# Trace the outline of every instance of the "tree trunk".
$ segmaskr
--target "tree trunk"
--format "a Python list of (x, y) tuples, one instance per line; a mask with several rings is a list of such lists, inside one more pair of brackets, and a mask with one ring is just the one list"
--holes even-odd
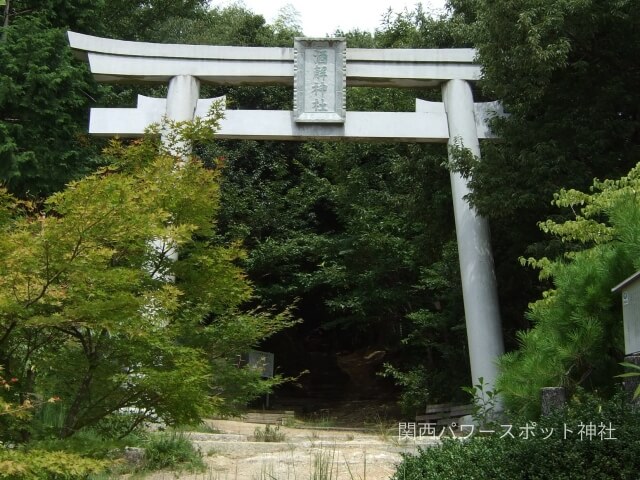
[(91, 330), (87, 329), (85, 341), (81, 341), (88, 364), (87, 370), (70, 407), (65, 417), (63, 425), (60, 434), (60, 438), (67, 438), (77, 431), (80, 427), (84, 425), (80, 420), (80, 415), (83, 405), (87, 405), (91, 394), (91, 387), (93, 386), (94, 374), (98, 367), (100, 362), (100, 354), (102, 342), (108, 335), (108, 330), (103, 328), (93, 344), (91, 337), (93, 336)]
[(66, 438), (72, 435), (77, 429), (79, 417), (82, 405), (87, 401), (93, 379), (93, 372), (95, 371), (96, 365), (92, 363), (87, 371), (70, 407), (65, 417), (63, 425), (60, 434), (60, 438)]

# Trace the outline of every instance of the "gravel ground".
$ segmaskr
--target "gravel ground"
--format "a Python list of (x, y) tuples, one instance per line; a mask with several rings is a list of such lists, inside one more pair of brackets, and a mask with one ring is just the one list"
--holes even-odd
[(264, 425), (226, 420), (208, 420), (208, 424), (220, 433), (194, 433), (188, 434), (195, 446), (201, 450), (208, 467), (207, 472), (198, 474), (167, 472), (157, 472), (146, 478), (153, 480), (181, 479), (186, 480), (387, 480), (393, 475), (396, 465), (401, 461), (401, 452), (414, 453), (419, 445), (424, 447), (434, 443), (432, 439), (420, 439), (422, 443), (400, 442), (394, 434), (377, 434), (346, 430), (280, 427), (279, 432), (284, 434), (283, 442), (255, 442), (253, 436), (256, 428), (264, 429)]

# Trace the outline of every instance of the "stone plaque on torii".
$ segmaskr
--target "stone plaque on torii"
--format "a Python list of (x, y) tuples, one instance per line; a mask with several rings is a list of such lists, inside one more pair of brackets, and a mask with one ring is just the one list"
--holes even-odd
[[(142, 135), (147, 127), (166, 116), (173, 120), (183, 121), (206, 115), (215, 99), (199, 99), (200, 83), (223, 85), (294, 85), (294, 111), (252, 110), (226, 110), (216, 137), (224, 139), (289, 140), (339, 140), (446, 143), (468, 149), (476, 156), (480, 156), (479, 139), (492, 138), (487, 119), (501, 113), (499, 103), (474, 103), (470, 83), (480, 78), (482, 68), (474, 62), (475, 50), (468, 49), (347, 49), (343, 39), (296, 39), (294, 48), (239, 47), (142, 43), (108, 39), (68, 32), (69, 41), (73, 50), (88, 62), (95, 79), (102, 82), (169, 84), (167, 99), (138, 96), (137, 108), (95, 108), (91, 110), (89, 133), (96, 135), (134, 137)], [(488, 223), (464, 200), (469, 191), (466, 180), (457, 172), (450, 173), (473, 385), (481, 376), (492, 390), (497, 374), (496, 358), (503, 353), (502, 333)], [(416, 112), (349, 112), (345, 110), (346, 86), (389, 87), (442, 87), (443, 102), (430, 102), (416, 99)]]
[(322, 39), (307, 39), (297, 38), (294, 42), (294, 120), (299, 123), (344, 123), (346, 118), (346, 42), (344, 38)]

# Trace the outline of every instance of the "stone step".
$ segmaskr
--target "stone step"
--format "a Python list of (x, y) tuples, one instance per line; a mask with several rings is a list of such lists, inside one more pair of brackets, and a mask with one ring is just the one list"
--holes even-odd
[(213, 442), (217, 441), (224, 442), (243, 442), (248, 441), (248, 436), (243, 434), (221, 433), (212, 433), (192, 432), (188, 432), (184, 435), (192, 441), (208, 441)]
[(277, 411), (273, 412), (271, 411), (249, 412), (245, 413), (242, 417), (245, 422), (263, 424), (276, 424), (280, 425), (294, 420), (295, 415), (293, 410), (289, 410), (285, 411)]
[(327, 451), (351, 449), (366, 452), (384, 451), (392, 454), (415, 453), (418, 448), (423, 448), (439, 444), (438, 439), (422, 438), (414, 441), (391, 444), (381, 441), (346, 441), (312, 440), (275, 442), (201, 441), (193, 440), (193, 444), (205, 455), (213, 453), (238, 457), (246, 456), (246, 451), (257, 454), (283, 452), (295, 450), (312, 451)]

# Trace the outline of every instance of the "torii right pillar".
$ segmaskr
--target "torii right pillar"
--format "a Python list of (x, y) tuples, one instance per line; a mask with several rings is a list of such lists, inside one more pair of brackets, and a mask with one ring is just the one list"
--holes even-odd
[[(494, 390), (498, 371), (496, 361), (504, 352), (503, 340), (495, 274), (492, 253), (488, 221), (479, 215), (464, 197), (470, 192), (467, 182), (458, 172), (451, 171), (450, 175), (462, 285), (472, 380), (474, 386), (481, 376), (486, 384), (485, 391)], [(467, 149), (476, 157), (481, 157), (475, 119), (473, 95), (470, 85), (466, 81), (454, 79), (443, 84), (443, 98), (449, 129), (449, 157), (451, 161), (454, 146)]]

